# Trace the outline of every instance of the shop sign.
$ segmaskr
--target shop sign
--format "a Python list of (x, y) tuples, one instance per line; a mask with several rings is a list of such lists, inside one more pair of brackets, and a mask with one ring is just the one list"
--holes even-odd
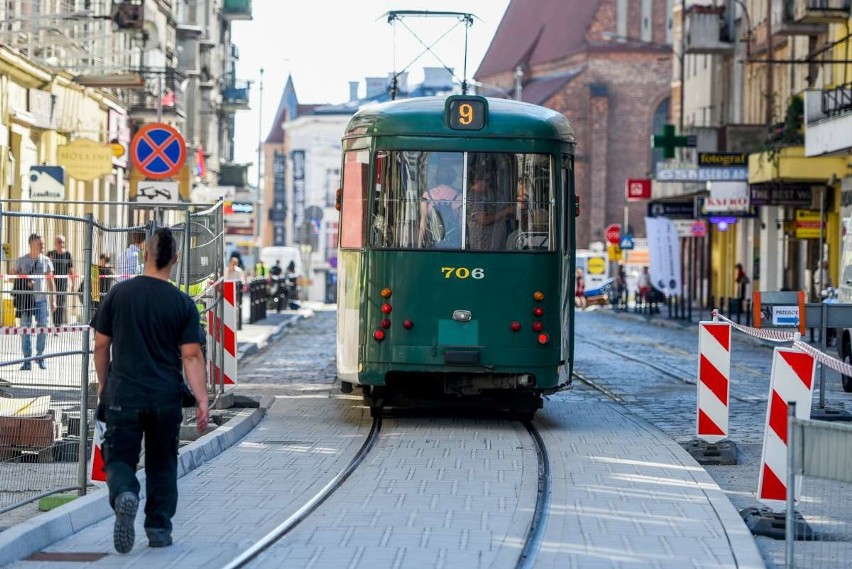
[(739, 166), (725, 167), (700, 167), (695, 164), (686, 164), (657, 162), (656, 167), (656, 180), (663, 182), (690, 182), (713, 181), (748, 181), (748, 168)]
[(709, 182), (710, 196), (706, 197), (704, 204), (704, 210), (709, 213), (720, 213), (743, 212), (748, 211), (750, 206), (749, 195), (749, 189), (746, 182)]
[(819, 211), (801, 209), (796, 211), (795, 237), (798, 239), (819, 239), (824, 223)]
[(648, 217), (662, 217), (688, 219), (694, 217), (694, 202), (692, 200), (680, 202), (660, 202), (648, 204)]
[(79, 138), (68, 144), (59, 146), (57, 152), (58, 164), (64, 166), (68, 175), (73, 178), (83, 181), (92, 181), (102, 176), (110, 174), (112, 169), (113, 152), (110, 145), (102, 144), (88, 138)]
[(721, 208), (718, 201), (714, 202), (710, 196), (701, 196), (695, 198), (695, 217), (706, 218), (723, 214), (728, 217), (747, 218), (757, 218), (757, 208), (751, 205), (743, 209), (720, 209), (710, 210), (707, 205), (708, 200), (713, 204), (711, 207)]
[(748, 155), (741, 153), (728, 153), (718, 152), (714, 153), (698, 152), (698, 168), (722, 168), (739, 167), (748, 168)]
[(812, 194), (810, 185), (800, 184), (786, 184), (781, 186), (759, 185), (754, 185), (750, 186), (750, 203), (754, 206), (778, 206), (780, 205), (809, 207), (812, 200)]

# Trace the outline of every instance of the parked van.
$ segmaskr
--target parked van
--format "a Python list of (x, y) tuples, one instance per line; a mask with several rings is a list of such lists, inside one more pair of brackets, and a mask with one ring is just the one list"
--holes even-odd
[[(261, 248), (259, 256), (261, 262), (265, 263), (270, 271), (275, 265), (276, 261), (280, 261), (280, 265), (283, 272), (286, 272), (288, 264), (292, 261), (295, 265), (295, 271), (297, 275), (302, 275), (301, 253), (296, 247), (274, 246)], [(248, 269), (253, 271), (254, 267)]]

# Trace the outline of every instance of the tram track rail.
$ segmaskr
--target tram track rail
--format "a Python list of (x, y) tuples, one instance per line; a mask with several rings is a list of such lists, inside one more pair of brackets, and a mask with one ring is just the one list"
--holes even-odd
[[(694, 386), (697, 385), (697, 380), (691, 377), (685, 377), (657, 364), (648, 361), (639, 357), (630, 355), (601, 343), (587, 339), (582, 339), (581, 341), (601, 350), (617, 355), (622, 358), (634, 362), (639, 363), (681, 383)], [(583, 377), (575, 373), (575, 375), (579, 380), (602, 393), (614, 401), (622, 403), (626, 400), (608, 388), (597, 383), (593, 380)], [(730, 398), (741, 402), (750, 403), (754, 402), (753, 398), (737, 396), (731, 393)]]
[(537, 474), (538, 478), (537, 485), (537, 497), (532, 519), (530, 523), (520, 557), (515, 565), (516, 569), (531, 569), (534, 565), (544, 539), (547, 520), (550, 511), (552, 480), (549, 457), (545, 443), (531, 421), (523, 421), (523, 424), (533, 441), (538, 463)]
[[(250, 547), (224, 565), (222, 569), (240, 569), (248, 566), (273, 547), (312, 514), (345, 483), (376, 446), (382, 431), (382, 416), (375, 416), (370, 431), (356, 454), (342, 470), (297, 510), (272, 530), (258, 540)], [(549, 456), (543, 438), (530, 420), (522, 420), (522, 424), (531, 438), (537, 461), (536, 478), (536, 499), (532, 517), (524, 535), (521, 552), (515, 565), (515, 569), (530, 569), (534, 567), (544, 539), (552, 496), (552, 477)]]
[(361, 447), (349, 463), (330, 481), (309, 500), (274, 529), (261, 538), (253, 545), (223, 567), (223, 569), (237, 569), (245, 567), (278, 542), (310, 515), (336, 491), (341, 487), (350, 476), (364, 461), (376, 445), (381, 434), (382, 422), (382, 416), (375, 416), (373, 420), (371, 429)]

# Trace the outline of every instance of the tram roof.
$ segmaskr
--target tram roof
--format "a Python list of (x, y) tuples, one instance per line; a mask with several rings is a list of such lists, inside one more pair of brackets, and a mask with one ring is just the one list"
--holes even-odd
[(447, 127), (444, 113), (446, 97), (419, 97), (364, 106), (349, 120), (344, 137), (369, 135), (434, 136), (454, 136), (470, 138), (479, 136), (516, 138), (520, 137), (558, 140), (574, 143), (574, 131), (568, 120), (558, 112), (541, 106), (508, 99), (488, 98), (488, 123), (481, 131), (453, 130)]

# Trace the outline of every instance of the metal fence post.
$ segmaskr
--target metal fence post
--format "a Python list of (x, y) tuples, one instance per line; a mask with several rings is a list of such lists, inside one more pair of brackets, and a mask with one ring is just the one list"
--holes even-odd
[(794, 428), (796, 417), (796, 403), (791, 400), (788, 404), (787, 429), (787, 482), (785, 522), (785, 568), (789, 569), (794, 566), (795, 520), (795, 489), (794, 454), (796, 447)]
[[(79, 495), (83, 497), (86, 493), (88, 478), (87, 468), (88, 462), (88, 400), (90, 348), (90, 328), (86, 327), (82, 332), (81, 393), (80, 430), (78, 452), (78, 475)], [(94, 222), (94, 217), (92, 213), (86, 213), (86, 235), (84, 253), (83, 296), (83, 314), (85, 319), (91, 319), (91, 298), (92, 284), (91, 280), (93, 256)]]

